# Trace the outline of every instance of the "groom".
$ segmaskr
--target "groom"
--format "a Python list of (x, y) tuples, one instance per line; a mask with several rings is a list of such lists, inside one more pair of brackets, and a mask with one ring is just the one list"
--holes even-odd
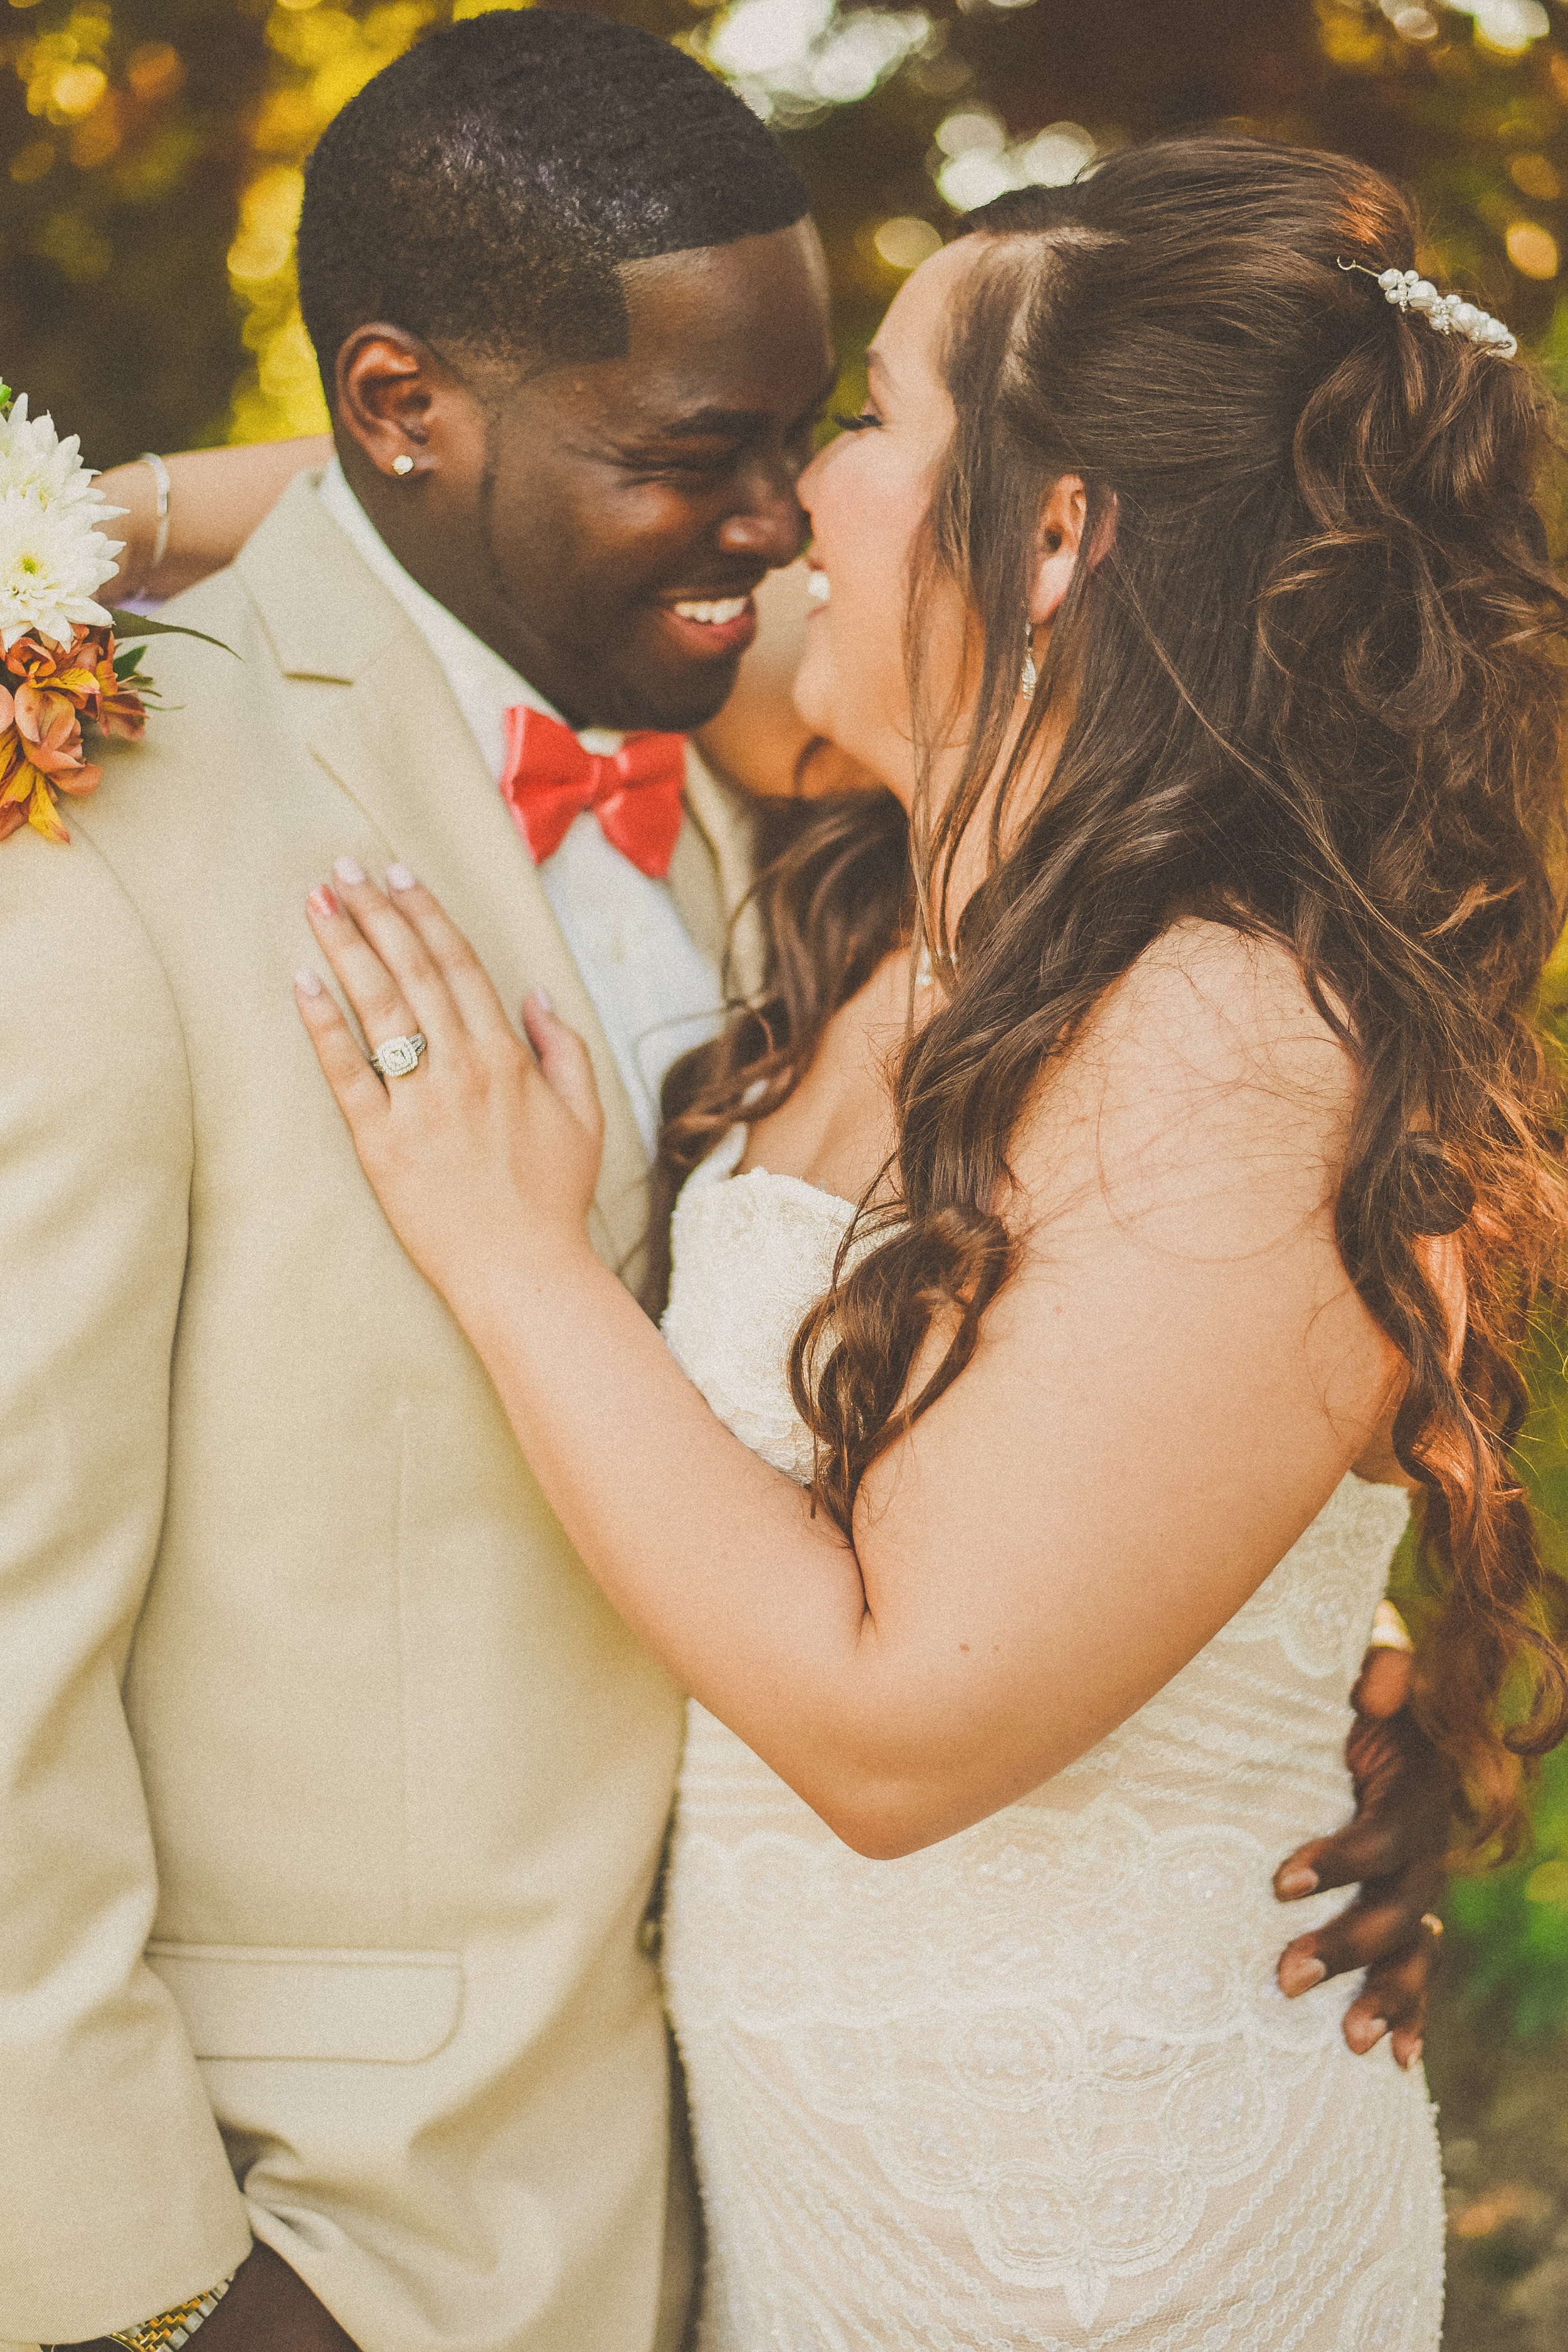
[(535, 1489), (477, 1360), (385, 1228), (295, 1017), (288, 975), (310, 951), (301, 905), (336, 857), (411, 865), (442, 897), (510, 1002), (542, 982), (592, 1048), (608, 1126), (595, 1234), (607, 1261), (636, 1264), (658, 1076), (718, 1000), (717, 958), (749, 866), (747, 826), (721, 785), (673, 742), (723, 703), (752, 627), (751, 590), (802, 543), (795, 486), (832, 372), (824, 266), (800, 183), (754, 117), (672, 47), (590, 16), (488, 15), (433, 38), (372, 82), (324, 137), (310, 171), (300, 248), (305, 312), (332, 396), (342, 470), (297, 484), (230, 571), (185, 599), (182, 614), (240, 656), (171, 638), (159, 667), (171, 709), (140, 747), (115, 752), (65, 852), (25, 831), (1, 848), (0, 1437), (9, 1469), (0, 1585), (0, 2336), (16, 2343), (170, 2342), (200, 2328), (212, 2352), (674, 2352), (689, 2294), (688, 2210), (671, 2182), (667, 2052), (644, 1922), (679, 1748), (680, 1698), (596, 1594)]

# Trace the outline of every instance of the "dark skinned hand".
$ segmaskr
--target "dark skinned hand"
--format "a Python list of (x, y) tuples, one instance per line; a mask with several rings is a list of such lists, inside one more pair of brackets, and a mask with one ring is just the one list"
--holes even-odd
[[(358, 2352), (353, 2341), (290, 2267), (270, 2249), (258, 2243), (235, 2275), (227, 2294), (198, 2331), (201, 2352)], [(56, 2352), (119, 2352), (111, 2339), (104, 2336), (82, 2347), (56, 2347)]]
[(1336, 1975), (1365, 1968), (1365, 1985), (1346, 2011), (1342, 2032), (1351, 2050), (1363, 2055), (1389, 2032), (1395, 2060), (1407, 2069), (1419, 2059), (1436, 1937), (1421, 1921), (1440, 1904), (1455, 1793), (1452, 1772), (1407, 1710), (1413, 1660), (1396, 1648), (1369, 1649), (1351, 1697), (1357, 1715), (1345, 1748), (1358, 1807), (1350, 1825), (1336, 1835), (1310, 1841), (1281, 1863), (1272, 1884), (1281, 1902), (1359, 1882), (1356, 1900), (1327, 1925), (1289, 1943), (1277, 1969), (1281, 1990), (1293, 1999)]

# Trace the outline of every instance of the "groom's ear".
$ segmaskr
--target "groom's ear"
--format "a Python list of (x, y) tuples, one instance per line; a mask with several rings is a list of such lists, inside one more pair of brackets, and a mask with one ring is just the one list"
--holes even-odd
[(381, 321), (357, 328), (340, 347), (335, 368), (335, 413), (341, 427), (360, 447), (378, 473), (396, 480), (430, 472), (445, 457), (454, 457), (482, 427), (471, 395), (453, 371), (428, 345), (405, 331)]

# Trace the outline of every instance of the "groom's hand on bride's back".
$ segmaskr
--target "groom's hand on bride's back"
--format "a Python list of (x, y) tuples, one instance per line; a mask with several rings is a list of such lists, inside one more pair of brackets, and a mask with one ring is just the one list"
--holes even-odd
[[(359, 2352), (359, 2348), (294, 2271), (268, 2248), (258, 2243), (236, 2273), (226, 2294), (198, 2331), (203, 2352)], [(104, 2337), (84, 2346), (56, 2347), (56, 2352), (116, 2352), (115, 2339)]]
[(1442, 1894), (1456, 1785), (1447, 1762), (1426, 1737), (1408, 1706), (1413, 1661), (1397, 1648), (1369, 1649), (1351, 1698), (1357, 1714), (1345, 1750), (1357, 1797), (1355, 1815), (1342, 1832), (1306, 1843), (1281, 1863), (1274, 1877), (1275, 1893), (1284, 1903), (1349, 1885), (1360, 1888), (1352, 1904), (1328, 1924), (1292, 1941), (1278, 1967), (1281, 1990), (1294, 1998), (1346, 1971), (1365, 1969), (1365, 1981), (1342, 2021), (1346, 2042), (1358, 2054), (1371, 2051), (1388, 2032), (1397, 2062), (1408, 2068), (1420, 2055), (1430, 1970), (1439, 1932), (1432, 1927)]

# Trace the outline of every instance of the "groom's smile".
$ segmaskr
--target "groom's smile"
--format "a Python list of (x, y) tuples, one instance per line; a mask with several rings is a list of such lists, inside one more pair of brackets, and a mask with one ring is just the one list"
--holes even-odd
[[(805, 522), (795, 492), (834, 375), (825, 263), (815, 227), (807, 221), (762, 236), (621, 265), (628, 329), (625, 354), (595, 361), (516, 362), (431, 347), (388, 326), (368, 326), (348, 340), (339, 362), (339, 441), (351, 483), (389, 546), (417, 580), (508, 661), (574, 725), (690, 730), (712, 716), (727, 698), (756, 623), (752, 593), (768, 570), (792, 562), (803, 545)], [(393, 448), (416, 450), (417, 473), (397, 480), (391, 472)]]
[(741, 593), (722, 597), (679, 596), (664, 600), (663, 608), (668, 616), (674, 643), (699, 659), (742, 652), (755, 635), (756, 614), (751, 587)]

